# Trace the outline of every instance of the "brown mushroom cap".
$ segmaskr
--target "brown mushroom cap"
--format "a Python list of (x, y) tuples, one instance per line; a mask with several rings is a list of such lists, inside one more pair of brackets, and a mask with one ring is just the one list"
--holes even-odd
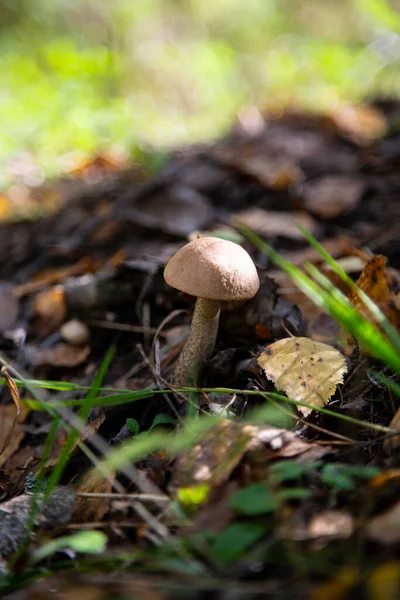
[(164, 278), (170, 286), (188, 294), (205, 299), (226, 301), (231, 300), (243, 300), (251, 298), (257, 293), (260, 283), (255, 266), (250, 256), (242, 247), (235, 243), (218, 238), (210, 237), (195, 239), (183, 247), (169, 260), (164, 272)]

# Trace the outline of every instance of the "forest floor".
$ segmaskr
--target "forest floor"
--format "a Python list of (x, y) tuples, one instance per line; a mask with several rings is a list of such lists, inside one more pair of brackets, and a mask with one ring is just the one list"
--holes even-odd
[[(31, 188), (23, 164), (9, 196), (1, 196), (0, 355), (4, 385), (0, 396), (0, 585), (4, 598), (394, 598), (400, 597), (400, 470), (397, 436), (400, 390), (399, 345), (386, 361), (381, 356), (400, 330), (400, 103), (386, 99), (358, 107), (343, 107), (327, 117), (293, 110), (262, 116), (255, 108), (242, 114), (240, 121), (221, 142), (178, 149), (167, 157), (155, 157), (144, 165), (121, 164), (104, 154), (75, 166), (64, 179)], [(257, 296), (235, 309), (222, 310), (215, 353), (206, 364), (196, 389), (185, 393), (173, 389), (173, 367), (187, 337), (195, 300), (164, 283), (164, 265), (184, 244), (200, 235), (213, 235), (241, 244), (255, 260), (261, 283)], [(285, 271), (280, 270), (262, 245), (246, 234), (249, 229), (294, 266), (302, 268), (308, 261), (317, 268), (367, 321), (358, 338), (299, 290)], [(380, 356), (362, 343), (373, 316), (296, 225), (302, 225), (376, 304), (392, 326), (392, 338), (380, 326), (374, 329), (382, 338)], [(286, 340), (281, 372), (268, 360), (277, 353), (276, 341)], [(290, 385), (296, 377), (307, 391), (301, 397)], [(309, 374), (309, 360), (320, 362), (318, 377)]]

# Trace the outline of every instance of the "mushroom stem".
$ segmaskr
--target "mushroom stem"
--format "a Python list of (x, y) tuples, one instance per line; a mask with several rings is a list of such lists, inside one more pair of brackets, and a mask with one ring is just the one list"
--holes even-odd
[(204, 361), (210, 357), (214, 349), (217, 336), (221, 302), (216, 300), (197, 298), (194, 311), (190, 333), (188, 338), (180, 355), (174, 374), (174, 382), (177, 387), (185, 387), (197, 384), (197, 378), (202, 368)]

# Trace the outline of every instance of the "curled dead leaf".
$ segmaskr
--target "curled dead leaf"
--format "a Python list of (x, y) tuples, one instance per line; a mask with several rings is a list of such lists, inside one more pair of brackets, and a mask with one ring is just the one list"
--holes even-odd
[[(387, 260), (385, 256), (379, 255), (374, 255), (368, 261), (356, 283), (359, 289), (365, 293), (380, 309), (396, 330), (400, 331), (400, 312), (396, 305), (395, 297), (389, 286), (389, 278), (386, 266)], [(366, 318), (375, 322), (375, 318), (362, 299), (358, 294), (356, 290), (352, 290), (349, 295), (349, 299), (358, 311)]]

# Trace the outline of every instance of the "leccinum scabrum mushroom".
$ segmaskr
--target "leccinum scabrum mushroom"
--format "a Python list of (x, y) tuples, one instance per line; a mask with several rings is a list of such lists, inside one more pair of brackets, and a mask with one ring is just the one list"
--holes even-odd
[(248, 253), (240, 245), (218, 238), (206, 237), (194, 240), (183, 247), (169, 260), (164, 272), (164, 278), (169, 285), (183, 292), (197, 297), (189, 337), (180, 355), (174, 374), (174, 382), (176, 386), (183, 387), (195, 384), (203, 364), (211, 355), (214, 349), (217, 336), (221, 302), (226, 301), (243, 301), (251, 298), (257, 293), (260, 283), (254, 263)]

